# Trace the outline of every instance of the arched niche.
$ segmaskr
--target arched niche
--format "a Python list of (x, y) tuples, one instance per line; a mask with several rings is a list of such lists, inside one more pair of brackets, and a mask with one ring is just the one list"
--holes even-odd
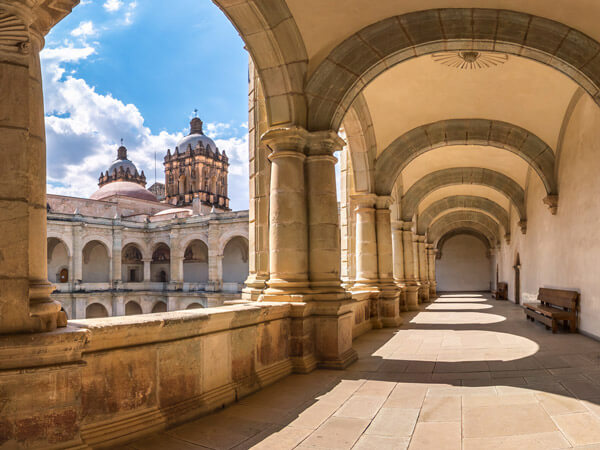
[(110, 281), (110, 259), (108, 250), (104, 243), (96, 240), (92, 240), (85, 245), (82, 251), (82, 281), (85, 283), (104, 283)]
[(158, 313), (167, 312), (167, 305), (166, 303), (162, 301), (159, 301), (155, 303), (152, 309), (152, 313)]
[(48, 273), (49, 281), (53, 283), (66, 283), (69, 279), (69, 251), (67, 246), (64, 241), (54, 237), (50, 237), (47, 241)]
[(241, 236), (237, 236), (228, 241), (223, 252), (223, 283), (234, 283), (243, 284), (248, 276), (248, 240)]
[(206, 283), (208, 280), (208, 247), (204, 242), (198, 239), (195, 239), (188, 244), (185, 250), (184, 255), (183, 268), (184, 282), (191, 283)]
[(140, 249), (136, 244), (130, 243), (123, 248), (121, 254), (121, 268), (122, 280), (125, 282), (140, 282), (144, 281), (144, 275), (142, 253)]
[(141, 307), (137, 302), (133, 301), (130, 301), (126, 303), (125, 308), (125, 315), (138, 315), (143, 313)]
[(86, 309), (86, 319), (89, 318), (99, 318), (108, 317), (108, 312), (107, 310), (102, 304), (98, 303), (93, 303), (89, 305), (88, 305)]
[(204, 307), (201, 304), (197, 303), (192, 303), (186, 307), (186, 310), (195, 309), (201, 309)]
[(154, 249), (152, 254), (151, 271), (151, 282), (168, 282), (170, 278), (169, 276), (170, 272), (170, 249), (165, 243), (159, 243)]

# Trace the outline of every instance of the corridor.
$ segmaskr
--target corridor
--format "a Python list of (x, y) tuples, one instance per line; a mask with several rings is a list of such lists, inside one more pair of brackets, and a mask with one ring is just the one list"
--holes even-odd
[(487, 294), (443, 295), (433, 303), (421, 305), (421, 311), (404, 314), (404, 325), (398, 329), (383, 329), (371, 331), (353, 342), (360, 359), (345, 371), (317, 370), (307, 375), (292, 375), (217, 413), (118, 448), (143, 450), (165, 449), (305, 449), (312, 448), (335, 449), (511, 449), (600, 448), (600, 343), (579, 334), (551, 333), (541, 325), (526, 321), (521, 308), (509, 302), (492, 300)]

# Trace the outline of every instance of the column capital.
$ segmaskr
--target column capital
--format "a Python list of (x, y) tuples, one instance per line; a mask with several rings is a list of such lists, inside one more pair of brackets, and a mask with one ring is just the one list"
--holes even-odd
[(334, 131), (330, 130), (313, 132), (308, 134), (307, 144), (307, 148), (306, 152), (309, 157), (325, 155), (332, 156), (335, 151), (340, 151), (347, 143)]
[(261, 143), (267, 146), (271, 152), (269, 159), (274, 157), (283, 152), (287, 154), (295, 152), (304, 155), (305, 148), (310, 134), (307, 130), (302, 127), (286, 127), (272, 128), (266, 132), (261, 137)]
[(389, 209), (393, 202), (393, 200), (391, 196), (384, 196), (378, 195), (376, 198), (376, 208), (379, 210), (387, 209), (389, 212)]
[(352, 202), (356, 204), (356, 210), (361, 209), (369, 208), (374, 209), (378, 197), (374, 194), (368, 193), (361, 193), (359, 194), (354, 194), (350, 196)]

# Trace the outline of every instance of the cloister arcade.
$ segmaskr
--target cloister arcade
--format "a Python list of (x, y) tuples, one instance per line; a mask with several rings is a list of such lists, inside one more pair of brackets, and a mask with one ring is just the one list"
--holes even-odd
[[(487, 325), (495, 339), (523, 343), (523, 353), (477, 353), (479, 360), (459, 360), (487, 374), (482, 383), (497, 395), (499, 382), (492, 366), (508, 372), (538, 356), (560, 354), (566, 359), (581, 346), (597, 352), (596, 342), (579, 335), (546, 337), (537, 329), (514, 336), (512, 304), (501, 304), (507, 315), (468, 312), (474, 323), (449, 322), (451, 331), (418, 316), (441, 290), (508, 282), (511, 302), (535, 299), (539, 287), (569, 288), (580, 292), (579, 332), (600, 338), (600, 281), (594, 270), (600, 245), (598, 235), (600, 179), (597, 175), (600, 137), (600, 3), (578, 0), (532, 1), (497, 0), (491, 9), (488, 1), (409, 0), (214, 0), (238, 31), (250, 55), (249, 106), (250, 190), (248, 252), (244, 253), (245, 236), (220, 236), (214, 228), (194, 236), (174, 221), (168, 229), (155, 226), (152, 243), (131, 223), (131, 243), (120, 230), (109, 240), (84, 227), (73, 226), (74, 242), (57, 243), (51, 224), (46, 228), (43, 111), (39, 61), (44, 35), (77, 1), (0, 2), (0, 8), (22, 24), (20, 42), (0, 37), (0, 77), (8, 88), (0, 103), (0, 138), (11, 151), (0, 169), (0, 205), (8, 216), (0, 225), (0, 269), (2, 273), (0, 369), (11, 369), (9, 388), (19, 393), (23, 378), (54, 364), (58, 373), (49, 376), (63, 395), (42, 394), (45, 409), (38, 411), (26, 395), (10, 398), (14, 419), (47, 424), (46, 410), (64, 408), (78, 425), (68, 429), (58, 419), (51, 423), (65, 432), (59, 438), (73, 446), (117, 444), (215, 410), (294, 372), (307, 374), (316, 368), (345, 369), (359, 358), (352, 341), (373, 329), (405, 327), (390, 340), (440, 331), (446, 340), (470, 326), (488, 337)], [(178, 293), (202, 284), (205, 291), (218, 291), (240, 273), (245, 257), (249, 270), (241, 300), (219, 309), (171, 308), (168, 294), (166, 313), (145, 317), (66, 321), (48, 280), (66, 268), (72, 283), (126, 285), (123, 274), (136, 277), (142, 260), (143, 278)], [(388, 355), (384, 342), (359, 363), (373, 387), (424, 361), (401, 346)], [(86, 308), (86, 317), (109, 316), (120, 307), (124, 314), (154, 309), (160, 296), (150, 291), (137, 299), (102, 299)], [(427, 361), (427, 374), (416, 372), (398, 382), (456, 383), (465, 392), (470, 379), (452, 378), (457, 359)], [(583, 377), (587, 391), (571, 387), (579, 399), (597, 403), (599, 388), (591, 378)], [(474, 266), (455, 263), (473, 257), (481, 270), (475, 280), (460, 277)], [(540, 363), (541, 380), (560, 376)], [(594, 428), (600, 434), (600, 419), (586, 409)], [(340, 191), (338, 199), (335, 166), (340, 163)], [(123, 253), (135, 239), (138, 252)], [(469, 352), (456, 343), (457, 358)], [(426, 343), (441, 347), (439, 335)], [(517, 375), (532, 390), (530, 377)], [(125, 273), (122, 259), (135, 267)], [(372, 331), (375, 341), (386, 333)], [(434, 369), (446, 370), (436, 379)]]

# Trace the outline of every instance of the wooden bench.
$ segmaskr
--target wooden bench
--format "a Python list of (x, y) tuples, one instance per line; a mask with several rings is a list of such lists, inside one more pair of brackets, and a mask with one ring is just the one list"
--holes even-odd
[(505, 282), (498, 282), (497, 284), (497, 288), (494, 292), (493, 294), (495, 299), (498, 300), (507, 300), (508, 290), (508, 284)]
[(577, 313), (579, 297), (579, 293), (573, 291), (543, 288), (539, 288), (538, 299), (541, 303), (528, 303), (524, 304), (525, 312), (527, 319), (533, 321), (537, 320), (545, 324), (547, 329), (552, 328), (552, 332), (556, 333), (559, 321), (564, 321), (565, 328), (568, 324), (570, 332), (577, 332)]

